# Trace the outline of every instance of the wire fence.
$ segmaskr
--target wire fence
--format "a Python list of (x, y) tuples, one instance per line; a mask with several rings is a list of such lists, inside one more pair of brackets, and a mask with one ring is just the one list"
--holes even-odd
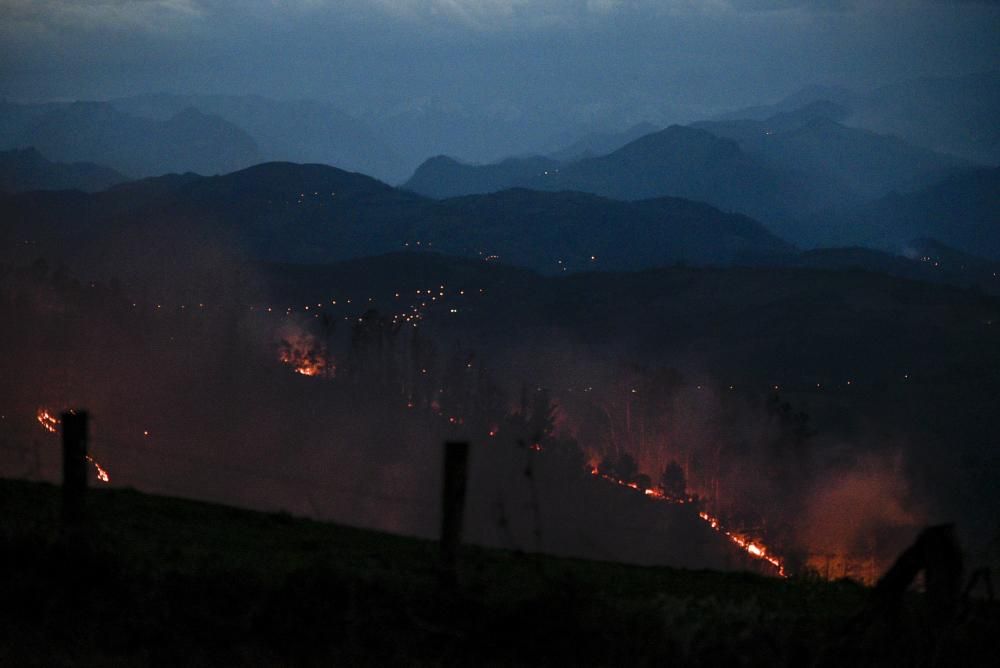
[[(132, 487), (144, 492), (173, 495), (270, 511), (285, 511), (318, 519), (436, 538), (442, 511), (442, 494), (438, 484), (426, 486), (418, 492), (396, 490), (378, 480), (351, 481), (350, 476), (328, 476), (318, 469), (309, 473), (271, 464), (240, 461), (191, 452), (192, 446), (142, 447), (105, 437), (92, 440), (89, 449), (94, 464), (109, 472), (110, 482), (103, 483), (93, 474), (91, 486)], [(507, 478), (496, 480), (490, 491), (471, 490), (480, 500), (472, 540), (522, 554), (548, 552), (587, 557), (607, 561), (635, 561), (635, 554), (658, 541), (669, 541), (660, 528), (624, 515), (610, 520), (606, 509), (584, 504), (573, 509), (582, 528), (560, 526), (559, 537), (547, 535), (545, 527), (555, 521), (554, 510), (539, 493), (540, 485), (533, 463), (538, 454), (525, 448), (508, 448), (504, 465)], [(59, 442), (58, 433), (41, 433), (27, 446), (17, 439), (0, 440), (8, 476), (57, 482), (60, 476), (58, 464)], [(592, 528), (586, 517), (590, 513), (602, 516), (601, 531)], [(730, 564), (735, 567), (754, 568), (748, 559)], [(384, 515), (396, 518), (394, 522), (383, 523)], [(493, 493), (492, 500), (484, 500), (483, 495)]]

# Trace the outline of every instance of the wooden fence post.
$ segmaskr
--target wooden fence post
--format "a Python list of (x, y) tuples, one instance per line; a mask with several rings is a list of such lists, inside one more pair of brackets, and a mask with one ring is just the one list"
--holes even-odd
[(62, 503), (62, 527), (64, 531), (73, 531), (81, 528), (86, 520), (86, 493), (88, 476), (87, 459), (88, 431), (88, 414), (84, 411), (62, 413), (63, 461)]
[(440, 541), (442, 568), (447, 579), (454, 580), (459, 548), (461, 544), (466, 491), (469, 447), (469, 442), (452, 441), (445, 443), (444, 472), (442, 500), (442, 519)]

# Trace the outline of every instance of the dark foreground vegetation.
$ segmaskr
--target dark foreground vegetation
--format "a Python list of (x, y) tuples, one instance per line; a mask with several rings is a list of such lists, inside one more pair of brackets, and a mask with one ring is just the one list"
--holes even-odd
[(968, 600), (946, 621), (937, 620), (921, 595), (914, 594), (896, 610), (873, 611), (868, 590), (848, 581), (782, 580), (751, 575), (636, 567), (466, 548), (455, 586), (440, 575), (436, 543), (269, 514), (117, 490), (94, 491), (89, 497), (90, 530), (76, 541), (58, 537), (59, 492), (51, 485), (2, 480), (0, 494), (0, 666), (237, 665), (797, 665), (986, 665), (994, 649), (1000, 614), (995, 604)]

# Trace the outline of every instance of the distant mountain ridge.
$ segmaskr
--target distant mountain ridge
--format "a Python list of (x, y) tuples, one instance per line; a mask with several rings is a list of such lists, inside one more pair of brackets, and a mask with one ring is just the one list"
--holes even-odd
[(548, 157), (564, 162), (608, 154), (641, 137), (663, 129), (650, 123), (639, 123), (619, 132), (593, 132), (585, 135), (570, 144), (548, 154)]
[(259, 260), (314, 263), (348, 259), (408, 248), (423, 248), (522, 265), (550, 273), (578, 270), (640, 268), (678, 263), (727, 264), (744, 255), (781, 253), (791, 248), (746, 216), (727, 214), (700, 203), (671, 198), (625, 203), (583, 193), (550, 193), (521, 190), (432, 201), (362, 175), (320, 165), (268, 163), (222, 176), (174, 175), (127, 183), (90, 196), (79, 193), (33, 193), (0, 199), (0, 243), (16, 251), (19, 239), (32, 239), (57, 254), (100, 257), (106, 265), (119, 252), (117, 263), (144, 270), (167, 257), (183, 257), (215, 249), (224, 254), (244, 255)]
[(440, 199), (465, 195), (489, 193), (529, 184), (533, 178), (546, 175), (550, 171), (557, 171), (564, 163), (544, 156), (534, 156), (522, 158), (509, 158), (500, 162), (486, 165), (471, 165), (463, 163), (444, 155), (431, 158), (422, 163), (403, 187), (423, 195)]
[(781, 111), (761, 120), (710, 121), (687, 126), (674, 126), (642, 136), (609, 153), (558, 164), (538, 159), (513, 159), (490, 165), (467, 165), (442, 157), (425, 162), (404, 186), (432, 198), (495, 191), (508, 187), (523, 187), (546, 191), (573, 190), (624, 200), (670, 196), (703, 201), (722, 209), (748, 214), (769, 224), (782, 223), (848, 203), (859, 203), (896, 191), (911, 191), (941, 180), (970, 163), (911, 145), (899, 139), (843, 125), (839, 120), (849, 113), (847, 109), (830, 101), (816, 101), (790, 111)]
[(0, 106), (0, 125), (3, 129), (3, 148), (11, 149), (32, 146), (49, 159), (62, 162), (93, 162), (107, 166), (132, 178), (138, 178), (174, 172), (194, 171), (203, 174), (225, 173), (259, 162), (257, 146), (249, 135), (220, 117), (205, 114), (193, 108), (186, 108), (164, 120), (152, 120), (123, 113), (110, 104), (101, 102), (72, 102), (34, 106), (5, 103)]
[(847, 202), (810, 215), (777, 222), (769, 227), (778, 235), (801, 247), (830, 247), (859, 246), (906, 255), (914, 239), (933, 239), (957, 251), (992, 260), (1000, 260), (1000, 168), (968, 168), (955, 171), (942, 181), (908, 192), (895, 192), (867, 202)]
[(827, 101), (817, 101), (791, 112), (781, 112), (760, 121), (701, 122), (693, 125), (716, 135), (736, 140), (744, 150), (772, 168), (806, 176), (816, 202), (826, 204), (843, 202), (845, 198), (860, 200), (875, 198), (892, 191), (914, 189), (944, 179), (950, 171), (969, 164), (961, 160), (908, 144), (899, 138), (843, 125), (840, 121), (850, 113), (843, 106)]
[(1000, 70), (953, 77), (926, 77), (902, 81), (865, 91), (853, 91), (846, 88), (813, 86), (797, 92), (774, 104), (740, 109), (720, 115), (716, 120), (725, 121), (744, 119), (762, 120), (777, 113), (789, 111), (819, 100), (829, 100), (846, 109), (848, 113), (841, 120), (845, 125), (896, 136), (911, 144), (942, 153), (951, 154), (986, 165), (1000, 166)]
[[(472, 172), (490, 172), (494, 175), (507, 178), (506, 187), (522, 187), (547, 191), (580, 191), (620, 200), (635, 200), (668, 196), (703, 201), (727, 210), (771, 213), (774, 206), (785, 207), (799, 195), (791, 178), (764, 165), (744, 153), (735, 141), (718, 137), (704, 130), (675, 125), (639, 138), (606, 155), (587, 158), (543, 170), (523, 161), (512, 162), (518, 169), (499, 169), (499, 165), (471, 167), (455, 162), (445, 163), (439, 159), (434, 163), (422, 165), (404, 187), (429, 196), (463, 190), (467, 193), (482, 182), (472, 176)], [(490, 183), (491, 190), (499, 190), (505, 183), (495, 180)]]
[(18, 192), (36, 190), (66, 190), (99, 191), (128, 180), (125, 176), (112, 169), (92, 163), (85, 162), (67, 163), (50, 162), (33, 147), (0, 152), (0, 192)]
[(752, 214), (767, 212), (795, 198), (797, 192), (787, 176), (761, 164), (745, 153), (736, 142), (716, 136), (703, 130), (675, 125), (642, 137), (607, 155), (584, 159), (564, 166), (557, 172), (532, 179), (528, 186), (546, 190), (579, 190), (617, 199), (630, 200), (667, 196), (703, 201), (724, 209)]
[(256, 141), (260, 158), (257, 162), (286, 161), (300, 163), (323, 163), (350, 171), (358, 171), (393, 182), (403, 179), (407, 173), (399, 155), (364, 122), (329, 103), (316, 100), (278, 100), (256, 95), (178, 95), (162, 93), (113, 99), (109, 102), (117, 109), (136, 116), (163, 121), (186, 108), (195, 108), (204, 113), (219, 116), (243, 130)]
[(1000, 261), (1000, 167), (968, 170), (958, 173), (943, 181), (911, 193), (893, 193), (868, 204), (843, 212), (832, 212), (827, 219), (820, 218), (817, 224), (828, 227), (836, 221), (841, 238), (849, 237), (872, 247), (905, 250), (912, 239), (932, 238), (965, 253)]

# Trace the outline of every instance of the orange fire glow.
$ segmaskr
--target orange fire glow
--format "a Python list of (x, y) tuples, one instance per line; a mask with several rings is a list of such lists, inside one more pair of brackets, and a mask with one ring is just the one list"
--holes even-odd
[(95, 468), (96, 474), (98, 479), (103, 482), (106, 483), (110, 482), (110, 477), (107, 471), (91, 456), (87, 454), (86, 458)]
[[(739, 547), (752, 557), (765, 561), (773, 566), (781, 577), (786, 577), (784, 566), (780, 558), (769, 553), (766, 547), (758, 541), (737, 533), (726, 530), (717, 518), (702, 510), (697, 516), (714, 530), (724, 535), (731, 542)], [(627, 482), (609, 475), (601, 474), (596, 466), (591, 465), (591, 471), (592, 475), (616, 484), (643, 492), (644, 495), (658, 501), (680, 505), (692, 503), (694, 499), (676, 499), (666, 496), (659, 490), (650, 488), (641, 490), (636, 482)]]
[(42, 427), (51, 433), (57, 433), (60, 421), (55, 417), (46, 409), (40, 408), (36, 415), (36, 419)]
[(303, 375), (312, 377), (321, 376), (332, 376), (335, 371), (335, 366), (325, 353), (323, 347), (319, 345), (315, 338), (309, 335), (300, 335), (284, 338), (281, 342), (279, 357), (281, 363), (291, 366), (294, 372)]
[[(46, 408), (39, 408), (36, 414), (36, 419), (43, 428), (50, 433), (58, 433), (58, 425), (62, 422), (57, 418)], [(101, 482), (110, 483), (110, 475), (106, 469), (90, 455), (86, 455), (86, 460), (94, 466), (96, 475)]]

